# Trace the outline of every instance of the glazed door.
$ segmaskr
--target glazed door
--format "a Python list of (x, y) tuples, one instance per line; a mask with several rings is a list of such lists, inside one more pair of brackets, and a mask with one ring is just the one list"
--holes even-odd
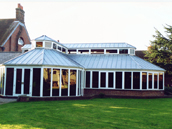
[(30, 69), (26, 69), (22, 68), (24, 69), (17, 68), (15, 72), (16, 74), (15, 84), (14, 89), (15, 87), (15, 93), (14, 93), (16, 96), (26, 94), (26, 95), (29, 94), (30, 79)]

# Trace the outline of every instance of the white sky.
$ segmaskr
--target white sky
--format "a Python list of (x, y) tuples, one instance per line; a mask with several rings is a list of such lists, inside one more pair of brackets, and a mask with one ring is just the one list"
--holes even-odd
[(56, 40), (60, 40), (61, 43), (94, 43), (125, 42), (130, 44), (134, 46), (139, 50), (146, 50), (150, 43), (150, 40), (153, 40), (152, 35), (156, 33), (154, 27), (163, 33), (164, 32), (163, 25), (167, 24), (172, 25), (172, 2), (168, 1), (164, 2), (155, 2), (152, 0), (152, 2), (126, 2), (128, 1), (119, 2), (114, 0), (110, 0), (107, 2), (98, 0), (94, 0), (94, 2), (89, 2), (85, 0), (81, 2), (69, 0), (62, 0), (66, 2), (55, 0), (40, 2), (39, 0), (32, 2), (17, 1), (13, 2), (12, 0), (7, 2), (0, 0), (0, 19), (5, 18), (15, 18), (15, 9), (18, 3), (20, 2), (24, 9), (25, 13), (25, 23), (31, 39), (34, 39), (42, 35), (46, 35)]

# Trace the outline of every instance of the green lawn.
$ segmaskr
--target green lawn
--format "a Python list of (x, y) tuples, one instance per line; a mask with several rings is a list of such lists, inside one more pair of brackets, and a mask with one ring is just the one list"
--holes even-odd
[(39, 128), (43, 129), (44, 128), (55, 129), (53, 128), (62, 129), (74, 129), (78, 128), (85, 129), (93, 129), (98, 128), (111, 129), (109, 128), (116, 129), (140, 129), (138, 128), (145, 129), (172, 129), (172, 99), (169, 98), (165, 99), (115, 99), (105, 98), (103, 99), (77, 100), (59, 101), (22, 102), (11, 103), (0, 105), (0, 128), (6, 129), (7, 128), (19, 129), (22, 128), (32, 128), (34, 129)]

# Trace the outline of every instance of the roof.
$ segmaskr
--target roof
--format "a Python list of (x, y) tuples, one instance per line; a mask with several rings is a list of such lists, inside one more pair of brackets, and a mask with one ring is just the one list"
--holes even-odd
[(165, 71), (165, 70), (144, 60), (136, 56), (127, 55), (107, 54), (106, 55), (102, 54), (88, 54), (83, 55), (79, 54), (73, 55), (72, 54), (67, 56), (70, 58), (81, 65), (86, 69), (118, 69), (116, 70), (125, 69), (144, 70), (156, 70)]
[(125, 43), (74, 43), (76, 44), (73, 43), (71, 44), (63, 44), (69, 49), (74, 49), (78, 48), (82, 49), (89, 48), (132, 48), (136, 49), (137, 48), (129, 44)]
[(33, 40), (38, 41), (50, 41), (55, 42), (65, 47), (64, 44), (62, 44), (51, 38), (45, 35), (43, 35)]
[(0, 19), (0, 45), (4, 44), (3, 43), (14, 28), (15, 28), (16, 24), (14, 21), (16, 20), (14, 19)]
[(64, 54), (52, 49), (36, 48), (21, 55), (4, 63), (4, 65), (42, 65), (59, 66), (76, 67), (81, 67), (80, 65), (69, 58)]
[(0, 64), (2, 64), (7, 61), (22, 54), (21, 52), (0, 52)]
[(29, 36), (29, 35), (26, 28), (24, 24), (19, 21), (14, 21), (17, 19), (0, 19), (0, 46), (3, 46), (10, 37), (12, 35), (19, 25), (23, 26), (25, 29), (29, 39), (30, 39)]
[(21, 48), (24, 49), (31, 49), (31, 44), (26, 44)]

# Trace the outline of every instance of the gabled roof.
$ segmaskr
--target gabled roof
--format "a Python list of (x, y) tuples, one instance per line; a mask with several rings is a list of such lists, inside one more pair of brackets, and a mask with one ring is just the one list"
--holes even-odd
[(114, 69), (121, 70), (119, 69), (138, 70), (152, 70), (165, 71), (165, 70), (144, 60), (136, 56), (127, 55), (107, 54), (85, 54), (80, 55), (78, 54), (74, 55), (71, 54), (67, 56), (70, 58), (81, 65), (86, 69)]
[(2, 64), (7, 61), (22, 54), (21, 52), (0, 52), (0, 64)]
[(23, 26), (25, 29), (29, 39), (29, 36), (26, 28), (24, 24), (18, 21), (14, 21), (17, 19), (0, 19), (0, 46), (4, 46), (7, 41), (17, 28), (19, 25)]
[(4, 63), (4, 65), (30, 65), (28, 66), (35, 65), (41, 65), (58, 66), (75, 67), (81, 67), (80, 65), (69, 58), (64, 54), (52, 49), (36, 48), (21, 55)]
[(73, 43), (71, 44), (64, 44), (67, 48), (72, 49), (81, 48), (79, 49), (92, 48), (132, 48), (136, 49), (137, 48), (127, 43), (74, 43), (76, 44)]

